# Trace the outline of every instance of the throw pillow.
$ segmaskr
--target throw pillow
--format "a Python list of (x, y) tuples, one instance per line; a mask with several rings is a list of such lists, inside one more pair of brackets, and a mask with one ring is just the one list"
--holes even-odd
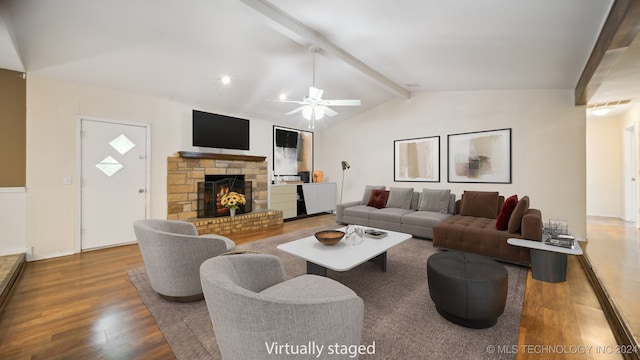
[(448, 213), (450, 193), (450, 190), (441, 190), (427, 189), (423, 189), (420, 203), (417, 210), (426, 211), (430, 211), (437, 212), (445, 214)]
[(361, 201), (361, 205), (367, 205), (369, 201), (371, 193), (372, 190), (376, 189), (380, 189), (384, 190), (385, 188), (385, 186), (376, 186), (366, 185), (365, 188), (362, 200)]
[(520, 231), (522, 219), (524, 215), (529, 209), (529, 197), (524, 195), (518, 202), (509, 220), (507, 229), (509, 233), (517, 233)]
[(413, 188), (397, 188), (391, 187), (390, 190), (386, 206), (388, 208), (397, 208), (409, 210), (411, 205), (411, 201), (413, 196)]
[(513, 195), (505, 200), (499, 215), (496, 222), (496, 230), (507, 230), (508, 226), (509, 220), (518, 202), (518, 195)]
[(499, 196), (498, 192), (474, 191), (464, 191), (461, 207), (460, 214), (467, 216), (482, 217), (492, 219), (496, 219), (498, 212), (498, 204)]
[(389, 191), (385, 190), (377, 189), (375, 189), (371, 191), (371, 195), (367, 204), (367, 206), (374, 207), (380, 209), (385, 207), (388, 199), (389, 193)]

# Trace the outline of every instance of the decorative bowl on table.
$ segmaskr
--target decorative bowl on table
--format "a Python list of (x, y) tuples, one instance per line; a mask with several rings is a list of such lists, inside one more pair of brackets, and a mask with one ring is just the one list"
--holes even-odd
[(315, 233), (315, 235), (316, 239), (320, 241), (322, 244), (327, 245), (334, 245), (340, 241), (344, 236), (346, 234), (342, 231), (336, 230), (326, 230)]

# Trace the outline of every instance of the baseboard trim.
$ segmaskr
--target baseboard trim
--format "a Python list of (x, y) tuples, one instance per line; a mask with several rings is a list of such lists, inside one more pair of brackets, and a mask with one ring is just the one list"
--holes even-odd
[(73, 255), (76, 253), (73, 251), (60, 251), (60, 252), (44, 254), (42, 255), (32, 255), (26, 259), (30, 262), (34, 261), (37, 261), (55, 258), (65, 256)]
[[(619, 346), (627, 346), (635, 349), (639, 349), (638, 344), (632, 333), (623, 319), (619, 311), (613, 302), (610, 296), (593, 269), (589, 259), (585, 256), (576, 256), (580, 262), (601, 306)], [(627, 353), (621, 354), (625, 360), (640, 360), (640, 353), (637, 352), (633, 353)]]

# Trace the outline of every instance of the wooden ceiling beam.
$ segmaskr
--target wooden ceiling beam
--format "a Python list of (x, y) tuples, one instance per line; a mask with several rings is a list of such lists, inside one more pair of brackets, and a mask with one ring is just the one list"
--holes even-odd
[(300, 43), (302, 38), (303, 39), (360, 71), (373, 80), (384, 87), (397, 96), (407, 98), (411, 98), (411, 92), (358, 59), (343, 49), (328, 40), (326, 37), (293, 18), (283, 11), (266, 1), (262, 0), (239, 0), (268, 20), (268, 24), (295, 41)]
[(595, 74), (604, 58), (608, 50), (612, 50), (627, 47), (640, 32), (640, 0), (614, 0), (613, 4), (594, 47), (577, 84), (575, 90), (575, 105), (586, 105), (590, 98), (598, 88), (600, 84), (593, 81)]

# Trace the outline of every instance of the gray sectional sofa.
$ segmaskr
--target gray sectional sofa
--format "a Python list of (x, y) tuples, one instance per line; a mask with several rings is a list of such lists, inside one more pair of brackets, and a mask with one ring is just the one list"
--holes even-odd
[(433, 238), (433, 227), (454, 214), (456, 201), (455, 194), (450, 193), (450, 190), (439, 190), (425, 189), (415, 192), (413, 188), (398, 188), (392, 187), (387, 191), (384, 186), (366, 186), (362, 200), (345, 203), (337, 205), (336, 214), (337, 221), (344, 224), (352, 224), (408, 233), (414, 236), (429, 239)]
[[(392, 188), (387, 191), (384, 186), (367, 186), (361, 200), (337, 205), (336, 214), (337, 221), (344, 224), (353, 224), (408, 233), (414, 236), (433, 240), (433, 247), (474, 253), (517, 264), (526, 265), (530, 264), (530, 252), (528, 248), (507, 244), (507, 238), (520, 238), (535, 241), (541, 241), (543, 224), (540, 210), (529, 207), (529, 197), (525, 196), (520, 199), (515, 194), (506, 199), (497, 192), (481, 191), (464, 191), (459, 201), (449, 190), (437, 190), (423, 189), (422, 193), (412, 189)], [(386, 190), (387, 197), (382, 196)]]

